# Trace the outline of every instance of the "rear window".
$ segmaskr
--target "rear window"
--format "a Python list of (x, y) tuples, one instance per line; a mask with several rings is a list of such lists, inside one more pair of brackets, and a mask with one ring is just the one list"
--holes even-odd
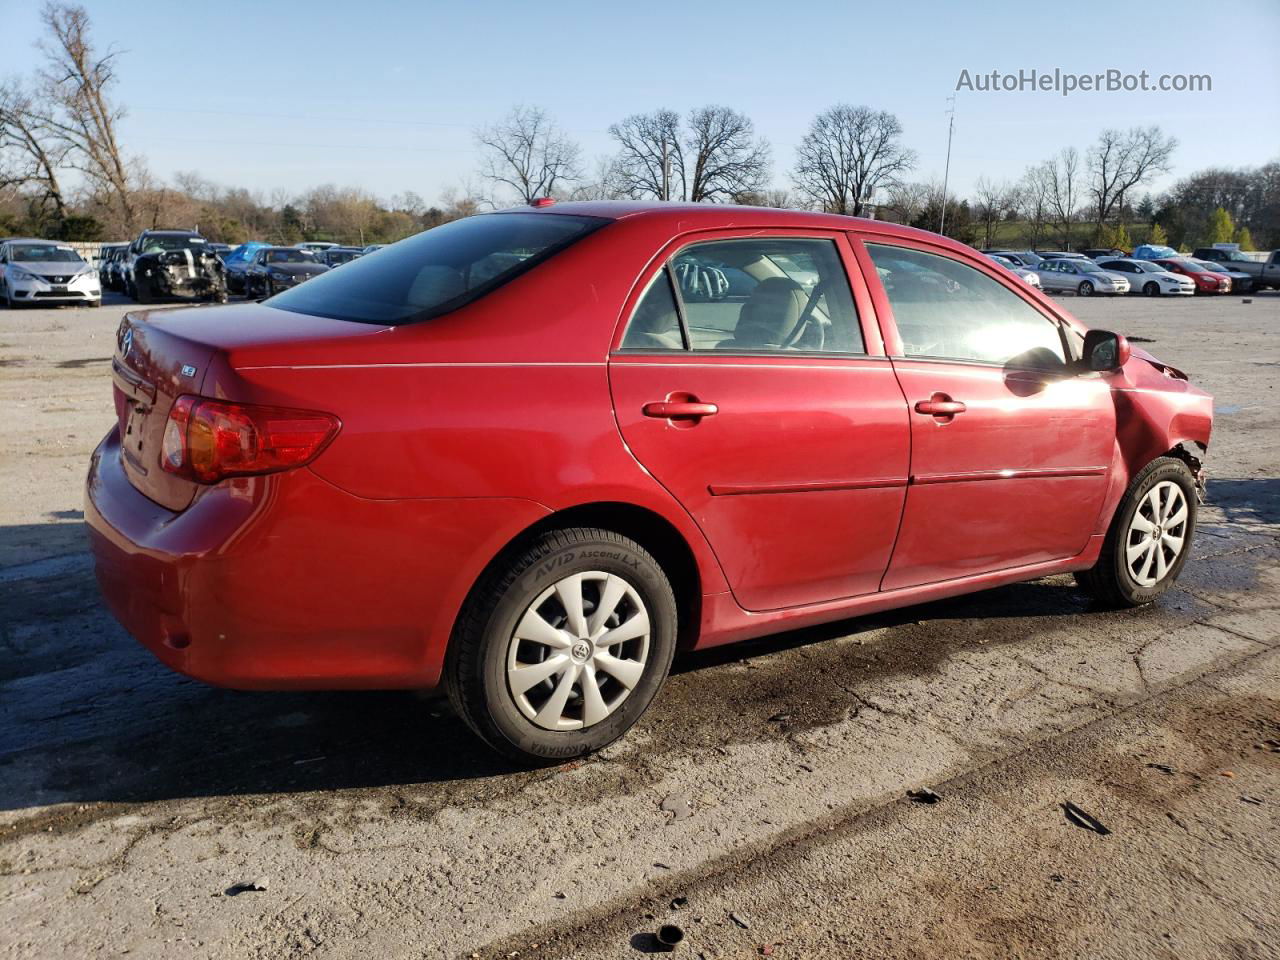
[(604, 219), (556, 214), (508, 213), (472, 217), (440, 226), (349, 263), (344, 270), (324, 274), (268, 300), (271, 306), (300, 313), (366, 323), (393, 325), (422, 320), (452, 311), (481, 297), (608, 222)]

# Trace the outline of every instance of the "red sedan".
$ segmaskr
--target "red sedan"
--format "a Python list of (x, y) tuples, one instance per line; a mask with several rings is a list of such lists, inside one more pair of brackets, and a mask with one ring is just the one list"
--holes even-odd
[(1211, 294), (1230, 293), (1232, 286), (1231, 277), (1212, 271), (1190, 259), (1178, 257), (1153, 261), (1171, 272), (1186, 276), (1194, 281), (1196, 294)]
[(662, 684), (675, 653), (1073, 570), (1088, 592), (1112, 606), (1148, 603), (1170, 586), (1188, 558), (1212, 402), (1182, 374), (1105, 331), (1088, 330), (1055, 303), (966, 246), (919, 230), (838, 216), (718, 205), (550, 204), (474, 217), (425, 232), (260, 303), (127, 315), (112, 366), (118, 423), (93, 454), (85, 507), (100, 584), (116, 617), (169, 667), (211, 683), (246, 689), (445, 687), (462, 717), (497, 751), (545, 762), (605, 746), (635, 723)]

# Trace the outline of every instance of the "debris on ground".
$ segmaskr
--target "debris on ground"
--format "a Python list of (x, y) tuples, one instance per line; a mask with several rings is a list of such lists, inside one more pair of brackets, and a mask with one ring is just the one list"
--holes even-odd
[(1065, 801), (1061, 806), (1068, 820), (1072, 824), (1096, 833), (1101, 836), (1109, 835), (1111, 831), (1099, 821), (1090, 814), (1071, 801)]
[(923, 804), (934, 804), (940, 801), (943, 797), (928, 787), (923, 787), (916, 790), (909, 790), (906, 795), (912, 802)]
[(680, 909), (687, 905), (688, 901), (687, 897), (683, 896), (678, 896), (673, 898), (670, 905), (672, 909)]
[(749, 929), (750, 923), (738, 914), (734, 912), (729, 912), (729, 919), (742, 929)]
[(663, 812), (672, 814), (672, 820), (676, 821), (686, 819), (692, 816), (693, 810), (690, 798), (683, 794), (669, 794), (661, 801), (660, 808)]
[(1148, 763), (1145, 765), (1149, 768), (1154, 769), (1166, 774), (1171, 775), (1176, 772), (1172, 766), (1161, 763)]
[(1259, 798), (1248, 795), (1241, 795), (1241, 801), (1252, 805), (1263, 805), (1263, 800)]
[(225, 895), (229, 897), (233, 897), (246, 892), (262, 892), (267, 890), (269, 885), (269, 880), (265, 875), (252, 881), (246, 882), (239, 882), (226, 889)]
[(1229, 770), (1225, 770), (1220, 772), (1220, 776), (1227, 778), (1233, 778), (1236, 776), (1234, 772)]
[(660, 927), (655, 936), (656, 943), (661, 948), (667, 951), (671, 951), (684, 940), (684, 933), (681, 927), (673, 924), (667, 924)]
[(769, 721), (782, 723), (790, 721), (792, 717), (791, 713), (779, 712), (769, 717)]

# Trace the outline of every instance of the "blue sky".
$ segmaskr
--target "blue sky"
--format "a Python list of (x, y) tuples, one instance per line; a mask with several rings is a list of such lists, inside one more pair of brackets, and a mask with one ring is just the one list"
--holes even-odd
[[(1021, 69), (1211, 74), (1211, 93), (959, 93), (951, 181), (963, 194), (980, 175), (1009, 180), (1066, 145), (1087, 146), (1102, 127), (1159, 124), (1179, 139), (1174, 177), (1211, 165), (1255, 165), (1280, 157), (1280, 1), (1236, 0), (1222, 19), (1201, 1), (1136, 5), (1078, 0), (1069, 4), (900, 2), (896, 4), (737, 2), (614, 4), (599, 2), (488, 3), (292, 2), (147, 3), (87, 0), (97, 43), (120, 48), (118, 100), (129, 108), (122, 141), (163, 178), (186, 169), (227, 185), (296, 191), (326, 182), (361, 186), (383, 197), (410, 189), (433, 201), (445, 187), (460, 185), (477, 166), (471, 131), (520, 102), (542, 106), (579, 141), (588, 157), (612, 151), (607, 126), (632, 112), (723, 103), (748, 113), (773, 146), (775, 186), (786, 186), (795, 147), (814, 113), (839, 101), (895, 112), (921, 159), (913, 179), (941, 178), (946, 144), (946, 107), (961, 72)], [(39, 60), (37, 0), (0, 0), (0, 75), (25, 73)]]

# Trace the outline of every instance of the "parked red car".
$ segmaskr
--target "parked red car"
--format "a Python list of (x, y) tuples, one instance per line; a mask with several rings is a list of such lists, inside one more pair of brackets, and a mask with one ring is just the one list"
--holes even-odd
[(1196, 286), (1194, 291), (1198, 294), (1209, 294), (1230, 293), (1232, 285), (1231, 280), (1227, 275), (1211, 271), (1186, 257), (1160, 259), (1153, 262), (1172, 272), (1184, 275), (1192, 279)]
[(459, 712), (488, 744), (510, 756), (548, 761), (598, 749), (630, 728), (659, 689), (677, 648), (699, 648), (1068, 571), (1106, 604), (1145, 604), (1167, 589), (1187, 559), (1212, 416), (1211, 398), (1180, 373), (1107, 332), (1088, 330), (1055, 303), (966, 246), (919, 230), (839, 216), (715, 205), (572, 203), (476, 216), (423, 233), (260, 303), (127, 315), (112, 368), (118, 423), (92, 455), (85, 506), (100, 584), (116, 617), (166, 665), (201, 680), (238, 688), (446, 688)]

